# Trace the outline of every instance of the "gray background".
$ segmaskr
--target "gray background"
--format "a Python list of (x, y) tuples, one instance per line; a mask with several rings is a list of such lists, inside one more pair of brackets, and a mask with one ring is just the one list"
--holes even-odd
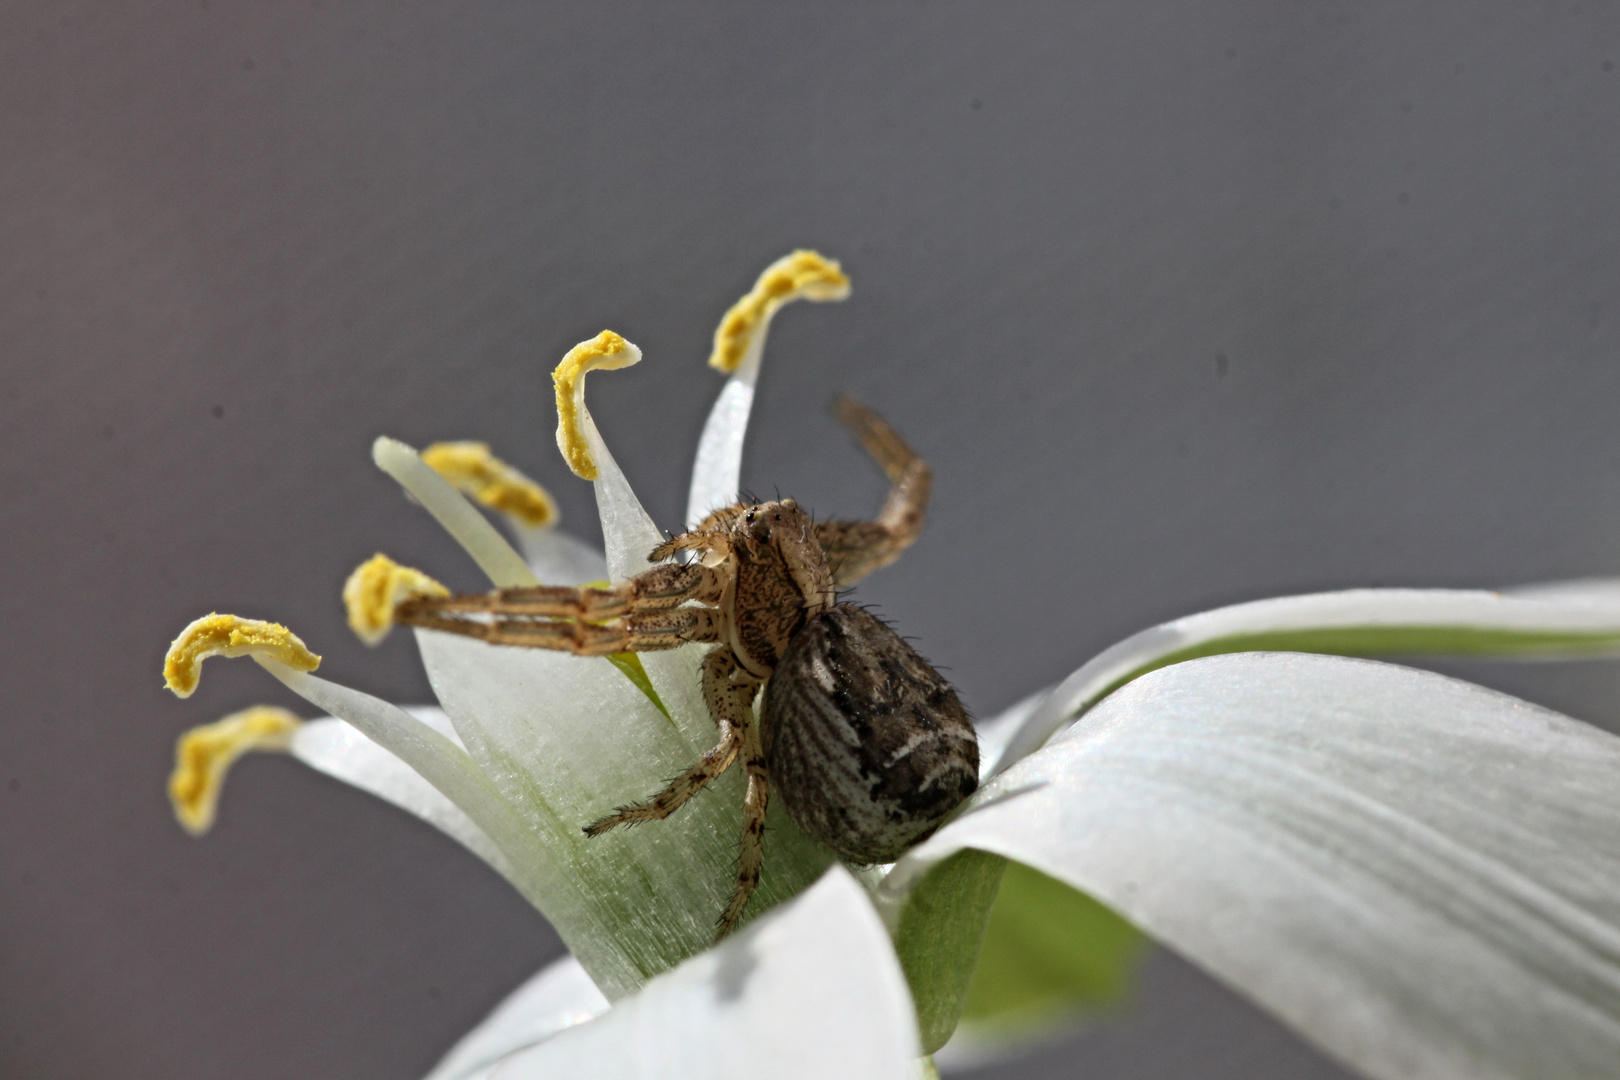
[[(931, 527), (906, 559), (862, 588), (989, 714), (1150, 622), (1241, 598), (1357, 584), (1486, 584), (1620, 571), (1620, 311), (1615, 254), (1620, 212), (1620, 11), (1597, 3), (555, 4), (374, 2), (10, 3), (0, 9), (0, 667), (0, 1075), (32, 1078), (413, 1077), (559, 944), (541, 920), (476, 860), (405, 816), (282, 759), (250, 759), (234, 775), (215, 834), (193, 843), (169, 819), (162, 788), (179, 731), (256, 700), (292, 703), (251, 665), (216, 662), (195, 699), (179, 703), (158, 686), (163, 647), (185, 622), (214, 608), (286, 621), (327, 657), (323, 674), (402, 701), (424, 700), (427, 687), (407, 638), (368, 652), (343, 627), (338, 584), (378, 547), (462, 587), (479, 583), (465, 559), (368, 462), (372, 437), (482, 438), (555, 489), (570, 526), (594, 536), (588, 485), (568, 477), (553, 448), (548, 371), (569, 345), (610, 325), (645, 348), (642, 366), (592, 382), (593, 413), (659, 523), (678, 526), (691, 447), (720, 380), (702, 366), (715, 320), (769, 260), (799, 244), (842, 258), (856, 285), (847, 305), (791, 309), (774, 330), (743, 480), (837, 514), (875, 508), (883, 485), (823, 412), (834, 389), (853, 391), (884, 411), (937, 466)], [(1138, 1010), (992, 1076), (1333, 1077), (1335, 1067), (1188, 966), (1162, 955), (1151, 964)], [(1448, 667), (1604, 724), (1620, 716), (1620, 680), (1611, 666)]]

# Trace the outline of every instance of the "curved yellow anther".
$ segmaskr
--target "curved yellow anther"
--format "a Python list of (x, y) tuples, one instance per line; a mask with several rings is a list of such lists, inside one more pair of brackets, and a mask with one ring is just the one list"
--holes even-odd
[(309, 651), (302, 641), (285, 627), (278, 624), (214, 613), (190, 623), (172, 643), (165, 658), (164, 673), (166, 687), (180, 697), (189, 697), (198, 685), (201, 661), (211, 656), (237, 657), (254, 653), (268, 655), (298, 670), (313, 671), (319, 666), (321, 658)]
[(293, 734), (303, 721), (286, 709), (268, 706), (255, 706), (227, 716), (213, 723), (193, 728), (181, 736), (176, 745), (176, 764), (169, 781), (168, 794), (176, 817), (185, 830), (195, 836), (208, 832), (214, 822), (217, 802), (230, 766), (245, 753), (252, 751), (284, 751), (289, 748)]
[(394, 623), (395, 610), (399, 604), (413, 597), (441, 597), (451, 595), (446, 587), (422, 572), (399, 564), (379, 553), (356, 568), (345, 582), (342, 594), (351, 628), (360, 639), (369, 645), (376, 645), (386, 636)]
[(577, 345), (568, 352), (553, 373), (559, 422), (557, 433), (558, 446), (572, 471), (582, 479), (595, 480), (599, 474), (585, 434), (585, 427), (591, 422), (584, 401), (584, 375), (591, 370), (610, 370), (631, 366), (641, 360), (640, 349), (611, 330), (604, 330), (595, 337)]
[(555, 502), (544, 488), (492, 454), (486, 442), (437, 442), (421, 452), (421, 458), (427, 465), (458, 489), (484, 505), (508, 516), (531, 530), (554, 525), (559, 516)]
[(762, 273), (751, 290), (728, 310), (717, 328), (709, 365), (724, 373), (733, 373), (757, 350), (772, 317), (784, 305), (795, 300), (832, 301), (846, 299), (850, 291), (850, 283), (837, 262), (810, 250), (798, 250), (776, 261)]

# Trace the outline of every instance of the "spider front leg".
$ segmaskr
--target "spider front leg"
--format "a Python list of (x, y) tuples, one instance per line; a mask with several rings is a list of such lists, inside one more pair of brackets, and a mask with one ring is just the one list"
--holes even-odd
[(434, 599), (415, 599), (399, 605), (395, 619), (402, 624), (472, 637), (496, 645), (549, 649), (592, 658), (622, 652), (661, 651), (690, 642), (715, 641), (718, 637), (718, 614), (712, 609), (694, 607), (630, 616), (600, 624), (582, 621), (497, 617), (487, 621), (456, 614), (445, 615)]
[(398, 623), (474, 637), (492, 644), (552, 649), (590, 657), (628, 651), (651, 651), (674, 648), (686, 642), (717, 641), (717, 614), (707, 607), (678, 607), (690, 599), (709, 604), (721, 598), (725, 581), (717, 570), (697, 565), (655, 567), (612, 588), (536, 586), (446, 597), (416, 597), (401, 603), (394, 613)]
[(583, 828), (588, 836), (597, 836), (617, 826), (667, 818), (717, 777), (725, 772), (748, 743), (748, 734), (753, 726), (752, 702), (759, 684), (751, 680), (739, 686), (731, 680), (739, 668), (729, 649), (723, 647), (711, 651), (705, 658), (702, 667), (702, 685), (705, 701), (720, 732), (719, 742), (700, 758), (697, 763), (655, 795), (641, 802), (621, 807)]
[(692, 599), (712, 603), (720, 597), (724, 582), (716, 572), (696, 565), (665, 565), (652, 568), (611, 587), (579, 586), (538, 586), (501, 589), (492, 592), (413, 601), (413, 610), (445, 614), (487, 614), (585, 620), (599, 622), (635, 613), (668, 610)]
[(867, 574), (894, 561), (916, 539), (921, 529), (931, 492), (931, 469), (879, 415), (848, 396), (841, 395), (834, 404), (835, 415), (856, 437), (871, 458), (884, 470), (892, 486), (876, 521), (829, 520), (815, 524), (816, 536), (834, 572), (834, 585), (845, 589)]

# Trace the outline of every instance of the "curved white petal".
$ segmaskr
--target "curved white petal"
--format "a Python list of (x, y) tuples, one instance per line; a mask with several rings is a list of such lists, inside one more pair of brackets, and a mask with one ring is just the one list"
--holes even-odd
[(1502, 589), (1503, 594), (1517, 598), (1561, 602), (1571, 602), (1595, 605), (1611, 605), (1620, 606), (1620, 578), (1590, 578), (1519, 585)]
[(1049, 686), (1025, 697), (990, 719), (977, 721), (975, 727), (980, 758), (980, 775), (981, 783), (986, 781), (1011, 740), (1037, 708), (1052, 694), (1054, 688)]
[(864, 889), (842, 867), (835, 867), (807, 892), (772, 915), (656, 979), (599, 1018), (511, 1056), (492, 1072), (497, 1080), (586, 1077), (596, 1080), (758, 1080), (899, 1080), (911, 1076), (919, 1049), (910, 997), (889, 941)]
[(737, 501), (744, 439), (754, 397), (758, 366), (756, 362), (743, 365), (727, 380), (707, 419), (700, 438), (692, 472), (687, 509), (686, 528), (693, 528), (714, 510)]
[(270, 657), (255, 655), (253, 659), (291, 690), (324, 711), (343, 720), (410, 767), (463, 812), (506, 857), (505, 876), (537, 907), (543, 874), (537, 872), (534, 843), (520, 815), (460, 745), (397, 706), (364, 693), (297, 670)]
[[(642, 506), (619, 466), (605, 445), (587, 409), (582, 416), (584, 433), (599, 474), (594, 484), (610, 579), (616, 582), (650, 568), (647, 556), (664, 539)], [(713, 728), (702, 700), (698, 672), (704, 650), (694, 645), (677, 649), (639, 654), (640, 660), (657, 693), (678, 724), (683, 724), (689, 738), (700, 740), (709, 737)]]
[(495, 1065), (514, 1052), (540, 1042), (565, 1029), (594, 1018), (608, 1009), (608, 1002), (573, 956), (565, 956), (542, 969), (503, 1000), (490, 1015), (456, 1044), (435, 1067), (425, 1080), (485, 1080)]
[(583, 430), (599, 475), (593, 482), (603, 534), (607, 567), (610, 579), (616, 581), (648, 569), (647, 554), (665, 539), (642, 506), (621, 469), (607, 448), (587, 410), (583, 415)]
[(415, 449), (402, 442), (386, 437), (379, 437), (373, 444), (373, 461), (417, 500), (468, 553), (496, 586), (501, 588), (530, 586), (538, 583), (526, 563), (467, 497), (423, 461)]
[(899, 862), (878, 891), (892, 905), (929, 866), (964, 847), (1017, 859), (1092, 895), (1273, 1012), (1331, 1053), (1376, 1078), (1612, 1077), (1620, 1058), (1620, 739), (1556, 713), (1454, 679), (1369, 661), (1295, 654), (1251, 653), (1192, 661), (1153, 673), (1115, 693), (1049, 746), (1018, 763), (977, 794), (969, 810)]
[[(311, 767), (376, 796), (417, 817), (462, 843), (509, 880), (513, 877), (509, 863), (490, 838), (460, 808), (396, 755), (384, 749), (346, 722), (331, 716), (305, 722), (293, 734), (288, 752)], [(406, 712), (459, 745), (447, 716), (439, 709), (428, 706), (405, 707)]]
[(1360, 589), (1259, 600), (1183, 617), (1140, 632), (1105, 650), (1065, 679), (1011, 739), (993, 771), (998, 772), (1044, 743), (1053, 733), (1125, 682), (1157, 667), (1205, 655), (1242, 651), (1273, 649), (1353, 655), (1430, 654), (1485, 654), (1512, 657), (1570, 656), (1620, 652), (1620, 603), (1570, 602), (1481, 591), (1433, 589)]
[(529, 529), (516, 527), (515, 532), (527, 563), (541, 582), (552, 585), (576, 585), (609, 579), (604, 553), (593, 546), (558, 528)]
[[(707, 946), (734, 882), (742, 800), (741, 771), (734, 768), (667, 820), (587, 838), (582, 827), (625, 804), (650, 796), (690, 766), (716, 740), (714, 725), (704, 714), (676, 713), (684, 727), (678, 729), (605, 659), (507, 647), (421, 630), (417, 639), (429, 680), (472, 757), (524, 817), (535, 862), (544, 867), (535, 903), (610, 999), (632, 992), (646, 979)], [(830, 858), (779, 814), (771, 815), (764, 875), (752, 911), (794, 895), (818, 876)]]

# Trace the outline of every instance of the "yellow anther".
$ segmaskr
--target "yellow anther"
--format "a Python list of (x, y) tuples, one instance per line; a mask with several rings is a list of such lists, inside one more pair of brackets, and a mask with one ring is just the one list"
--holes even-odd
[(488, 444), (480, 442), (445, 442), (431, 445), (421, 452), (422, 460), (459, 490), (486, 506), (514, 519), (524, 526), (535, 529), (553, 525), (558, 517), (558, 510), (551, 496), (538, 484), (492, 454)]
[(441, 597), (451, 595), (443, 585), (420, 571), (399, 564), (379, 553), (356, 568), (345, 582), (342, 594), (351, 628), (367, 645), (375, 645), (385, 637), (394, 624), (395, 610), (399, 604), (414, 597)]
[(640, 349), (612, 331), (604, 330), (594, 338), (577, 345), (568, 352), (553, 373), (559, 422), (557, 433), (558, 446), (572, 471), (582, 479), (595, 480), (598, 475), (596, 464), (591, 454), (585, 430), (590, 421), (584, 402), (584, 376), (589, 370), (610, 370), (631, 366), (641, 360)]
[(832, 301), (846, 299), (850, 291), (850, 283), (837, 262), (810, 250), (798, 250), (776, 261), (761, 274), (751, 291), (734, 304), (722, 319), (716, 331), (709, 365), (726, 374), (734, 373), (758, 347), (772, 317), (784, 305), (795, 300)]
[(298, 670), (313, 671), (320, 665), (320, 657), (309, 651), (302, 641), (285, 627), (278, 624), (214, 613), (196, 620), (184, 629), (171, 645), (165, 659), (164, 672), (166, 686), (179, 697), (189, 697), (198, 685), (201, 661), (211, 656), (237, 657), (255, 653), (268, 655)]
[(285, 709), (267, 706), (255, 706), (227, 716), (213, 723), (191, 729), (178, 740), (176, 747), (176, 763), (168, 785), (169, 797), (177, 820), (193, 836), (207, 832), (214, 822), (217, 802), (230, 766), (245, 753), (252, 751), (284, 751), (289, 748), (293, 734), (302, 722), (299, 717)]

